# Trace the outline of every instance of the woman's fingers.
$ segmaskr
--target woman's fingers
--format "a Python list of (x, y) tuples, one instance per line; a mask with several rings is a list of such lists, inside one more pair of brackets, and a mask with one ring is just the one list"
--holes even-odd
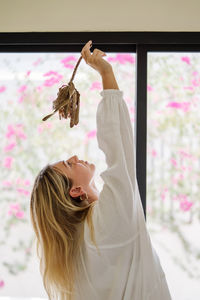
[(81, 52), (82, 56), (87, 64), (97, 71), (101, 74), (102, 74), (107, 70), (109, 69), (110, 71), (111, 65), (105, 60), (101, 58), (104, 56), (106, 56), (105, 52), (104, 52), (99, 49), (94, 49), (92, 54), (90, 51), (90, 47), (92, 46), (92, 41), (89, 41), (83, 48)]
[(90, 60), (91, 56), (93, 57), (97, 57), (98, 55), (102, 56), (106, 56), (105, 52), (102, 51), (98, 49), (94, 49), (93, 53), (90, 52), (90, 48), (92, 47), (92, 41), (88, 41), (82, 49), (81, 53), (83, 58), (84, 58), (87, 64), (88, 60)]
[(81, 53), (83, 57), (86, 61), (86, 63), (88, 59), (91, 55), (91, 53), (89, 49), (92, 47), (92, 41), (88, 41), (82, 49)]
[(98, 55), (102, 56), (106, 54), (102, 51), (98, 49), (94, 49), (92, 56), (95, 57)]

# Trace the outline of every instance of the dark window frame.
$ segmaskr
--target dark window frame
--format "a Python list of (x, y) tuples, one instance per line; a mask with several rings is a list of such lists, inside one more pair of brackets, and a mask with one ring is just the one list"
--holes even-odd
[(101, 48), (106, 52), (136, 52), (136, 98), (135, 96), (136, 118), (135, 134), (136, 140), (136, 174), (144, 212), (145, 219), (146, 221), (146, 163), (147, 157), (146, 153), (147, 137), (147, 56), (148, 52), (200, 52), (200, 32), (127, 32), (19, 32), (0, 33), (0, 52), (80, 52), (84, 44), (89, 40), (93, 40), (92, 52), (94, 48)]

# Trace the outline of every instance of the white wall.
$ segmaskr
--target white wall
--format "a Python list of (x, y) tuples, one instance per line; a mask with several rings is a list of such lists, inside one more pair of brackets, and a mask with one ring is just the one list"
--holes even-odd
[(64, 0), (0, 0), (0, 32), (60, 31), (200, 31), (200, 0), (106, 0), (72, 0), (70, 1)]

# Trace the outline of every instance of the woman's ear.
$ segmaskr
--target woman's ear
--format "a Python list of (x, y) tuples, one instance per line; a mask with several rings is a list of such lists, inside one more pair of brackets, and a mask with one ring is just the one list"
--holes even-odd
[(75, 186), (77, 187), (73, 187), (71, 188), (69, 193), (71, 197), (75, 198), (80, 196), (84, 194), (85, 194), (85, 192), (81, 186)]
[(69, 193), (72, 198), (78, 198), (79, 196), (79, 202), (80, 204), (78, 205), (83, 206), (87, 206), (89, 204), (88, 199), (87, 193), (85, 192), (81, 186), (77, 187), (72, 187)]

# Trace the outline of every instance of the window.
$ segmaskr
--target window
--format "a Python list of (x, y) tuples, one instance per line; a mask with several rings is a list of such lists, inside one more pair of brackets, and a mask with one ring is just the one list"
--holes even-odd
[[(10, 297), (47, 297), (42, 285), (29, 219), (29, 199), (32, 180), (40, 169), (47, 163), (66, 158), (74, 154), (97, 163), (97, 186), (101, 189), (102, 181), (98, 175), (106, 166), (103, 156), (97, 146), (95, 112), (100, 99), (99, 93), (102, 89), (101, 79), (98, 73), (82, 61), (75, 76), (74, 83), (81, 96), (81, 108), (79, 126), (69, 129), (69, 120), (59, 120), (57, 113), (44, 123), (41, 119), (52, 111), (52, 103), (60, 86), (69, 82), (74, 67), (80, 56), (81, 47), (91, 38), (96, 48), (103, 49), (107, 54), (107, 58), (111, 62), (120, 88), (124, 93), (124, 99), (128, 106), (135, 134), (137, 178), (147, 224), (153, 243), (163, 266), (172, 296), (176, 299), (186, 300), (199, 294), (199, 248), (197, 242), (197, 226), (199, 222), (199, 185), (198, 166), (199, 162), (198, 143), (198, 109), (200, 77), (199, 73), (200, 55), (199, 33), (111, 32), (73, 33), (0, 33), (0, 63), (1, 69), (0, 73), (1, 143), (2, 170), (1, 175), (1, 231), (0, 240), (1, 254), (0, 295)], [(59, 147), (54, 147), (54, 142), (57, 138)], [(34, 288), (37, 282), (37, 290)]]

